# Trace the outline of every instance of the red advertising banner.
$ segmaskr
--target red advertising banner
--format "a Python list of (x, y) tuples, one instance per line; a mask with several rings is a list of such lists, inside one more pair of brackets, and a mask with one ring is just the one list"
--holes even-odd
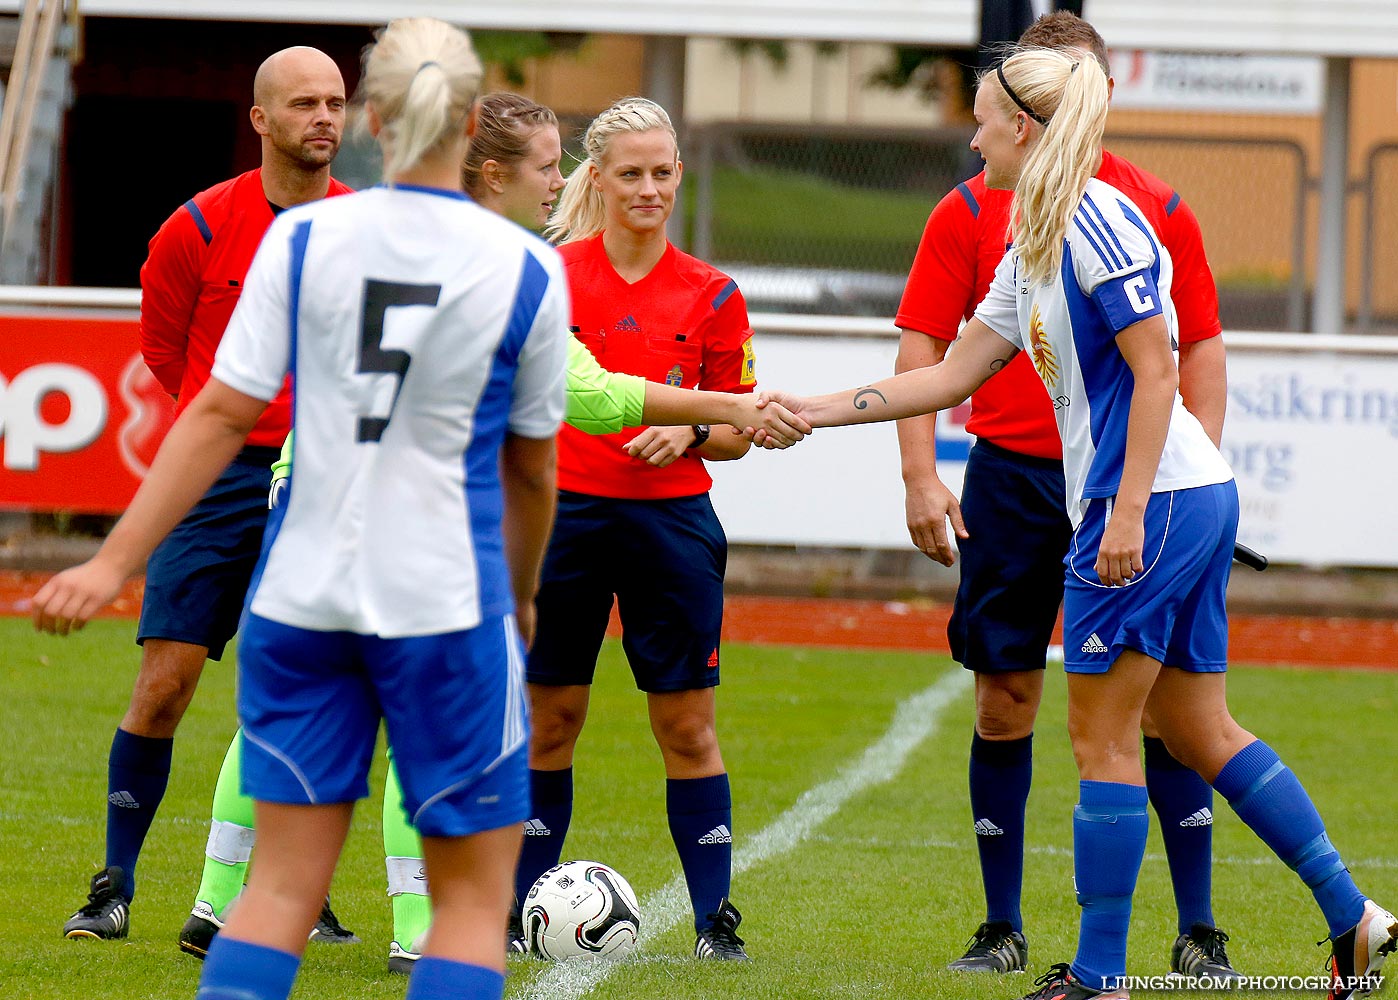
[(139, 356), (137, 319), (83, 317), (48, 313), (0, 315), (0, 509), (115, 513), (126, 509), (173, 419), (174, 405)]

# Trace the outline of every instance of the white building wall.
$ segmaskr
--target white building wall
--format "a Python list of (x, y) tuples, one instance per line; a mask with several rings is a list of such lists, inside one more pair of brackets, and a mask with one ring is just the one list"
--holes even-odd
[(888, 60), (888, 47), (875, 43), (838, 44), (823, 50), (814, 42), (787, 42), (787, 60), (780, 66), (756, 46), (742, 52), (726, 39), (690, 39), (687, 49), (686, 115), (691, 122), (735, 121), (925, 127), (941, 123), (940, 107), (923, 99), (914, 87), (895, 92), (869, 83), (867, 78)]

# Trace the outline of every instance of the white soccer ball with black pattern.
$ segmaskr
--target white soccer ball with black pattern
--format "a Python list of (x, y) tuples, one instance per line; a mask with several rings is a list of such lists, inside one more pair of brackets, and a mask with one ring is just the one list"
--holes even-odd
[(612, 868), (594, 861), (572, 861), (557, 866), (544, 873), (530, 889), (522, 905), (522, 919), (526, 940), (532, 953), (547, 960), (589, 957), (620, 958), (634, 949), (637, 939), (640, 917), (636, 896), (627, 881)]

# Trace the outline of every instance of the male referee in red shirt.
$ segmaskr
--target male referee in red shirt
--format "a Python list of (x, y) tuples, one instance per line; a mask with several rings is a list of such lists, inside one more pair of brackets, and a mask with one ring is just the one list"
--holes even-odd
[[(263, 536), (272, 465), (291, 425), (289, 393), (284, 389), (249, 435), (249, 443), (201, 501), (150, 557), (137, 639), (143, 654), (128, 708), (115, 734), (110, 751), (105, 866), (92, 879), (88, 901), (63, 925), (65, 938), (126, 938), (138, 856), (168, 783), (174, 734), (194, 694), (206, 659), (218, 660), (235, 632)], [(174, 212), (150, 242), (148, 258), (142, 269), (141, 350), (148, 366), (182, 410), (207, 381), (215, 354), (261, 238), (281, 209), (351, 190), (329, 176), (344, 128), (346, 97), (342, 75), (331, 57), (311, 47), (294, 47), (272, 54), (257, 70), (250, 119), (261, 140), (261, 166), (195, 195)]]

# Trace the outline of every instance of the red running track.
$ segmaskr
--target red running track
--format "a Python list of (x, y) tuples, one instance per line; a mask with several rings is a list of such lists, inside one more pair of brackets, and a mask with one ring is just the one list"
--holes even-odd
[[(947, 653), (945, 629), (951, 606), (938, 603), (743, 596), (730, 596), (726, 599), (724, 639), (735, 642), (859, 649), (879, 649)], [(1290, 615), (1233, 615), (1230, 627), (1230, 659), (1245, 663), (1398, 669), (1398, 620)], [(15, 616), (29, 614), (29, 599), (47, 577), (45, 573), (0, 571), (0, 614)], [(133, 579), (116, 603), (101, 617), (135, 618), (139, 610), (143, 583)], [(614, 618), (611, 633), (619, 631)]]

